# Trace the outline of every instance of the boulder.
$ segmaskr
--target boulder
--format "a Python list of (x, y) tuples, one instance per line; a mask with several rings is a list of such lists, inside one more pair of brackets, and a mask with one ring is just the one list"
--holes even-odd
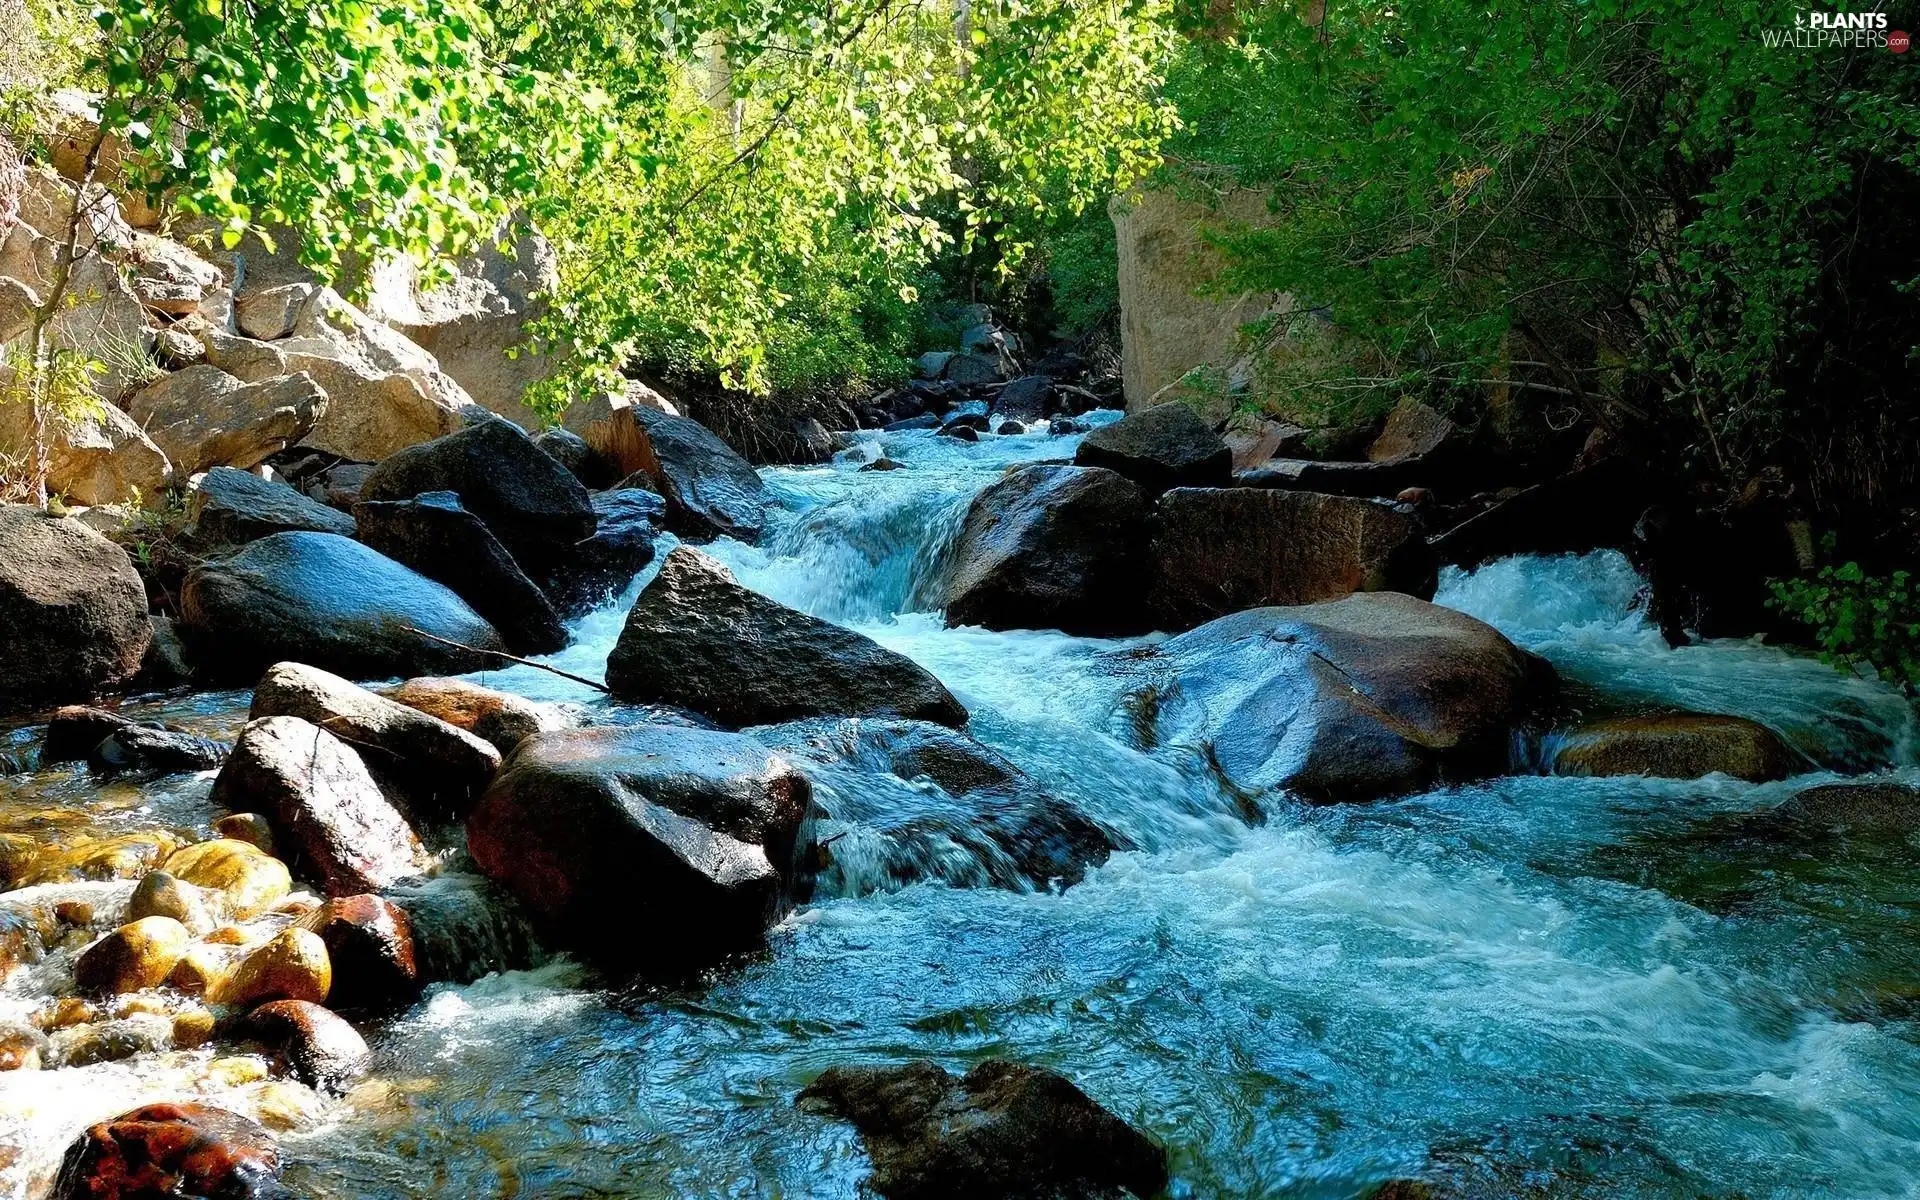
[(129, 921), (137, 921), (147, 917), (165, 917), (178, 922), (194, 938), (203, 938), (215, 928), (212, 906), (207, 896), (198, 888), (182, 881), (164, 871), (155, 870), (142, 877), (128, 900), (127, 913)]
[(162, 214), (139, 189), (131, 187), (125, 171), (127, 144), (117, 132), (101, 138), (99, 105), (101, 97), (79, 88), (58, 88), (45, 95), (45, 102), (54, 127), (47, 148), (47, 162), (67, 181), (77, 184), (86, 178), (88, 158), (93, 157), (93, 176), (102, 191), (117, 196), (128, 225), (147, 230), (161, 223)]
[(1003, 417), (1030, 422), (1044, 419), (1055, 410), (1053, 380), (1046, 375), (1025, 375), (1010, 381), (1000, 391), (993, 403), (993, 411)]
[(90, 1126), (67, 1150), (52, 1192), (53, 1200), (135, 1200), (139, 1197), (204, 1198), (208, 1200), (296, 1200), (295, 1194), (277, 1183), (279, 1163), (274, 1139), (260, 1124), (234, 1113), (199, 1103), (166, 1103), (143, 1106), (112, 1120)]
[(555, 941), (596, 960), (626, 966), (674, 970), (700, 965), (754, 944), (791, 900), (806, 893), (813, 850), (811, 790), (805, 776), (762, 744), (737, 734), (672, 726), (637, 726), (543, 733), (523, 741), (467, 821), (468, 848), (483, 871), (511, 891), (547, 924)]
[(229, 751), (225, 745), (193, 734), (128, 724), (109, 734), (94, 746), (87, 757), (90, 768), (97, 773), (137, 772), (174, 773), (211, 770), (221, 765)]
[(360, 503), (402, 501), (430, 492), (454, 492), (467, 510), (480, 518), (524, 570), (536, 570), (568, 546), (594, 535), (596, 517), (588, 492), (564, 467), (540, 449), (521, 429), (503, 420), (486, 420), (444, 437), (413, 446), (381, 462), (367, 478), (359, 496)]
[(74, 963), (75, 985), (87, 993), (120, 994), (157, 987), (165, 982), (194, 938), (178, 920), (157, 915), (140, 918), (120, 927), (87, 948)]
[(1455, 436), (1454, 423), (1423, 403), (1408, 397), (1402, 399), (1389, 413), (1382, 431), (1368, 447), (1367, 461), (1378, 463), (1425, 457), (1444, 451)]
[(57, 709), (51, 714), (40, 754), (40, 764), (45, 766), (74, 761), (84, 761), (101, 741), (121, 729), (133, 725), (133, 721), (114, 712), (85, 705), (68, 705)]
[(1300, 426), (1246, 413), (1236, 413), (1229, 420), (1223, 436), (1232, 456), (1232, 470), (1237, 472), (1262, 466), (1275, 457), (1303, 457), (1309, 430)]
[(370, 1070), (373, 1056), (366, 1042), (350, 1024), (325, 1007), (308, 1001), (288, 999), (269, 1002), (251, 1011), (245, 1023), (248, 1034), (273, 1050), (276, 1067), (312, 1088), (329, 1092), (340, 1093)]
[[(128, 414), (107, 402), (80, 416), (53, 415), (46, 424), (47, 484), (49, 494), (64, 496), (68, 503), (92, 506), (151, 501), (162, 496), (173, 473), (169, 459)], [(0, 404), (0, 456), (30, 462), (34, 446), (29, 407), (21, 404)], [(6, 368), (0, 366), (0, 386), (6, 383)]]
[(1165, 1150), (1093, 1101), (1065, 1077), (1046, 1069), (996, 1059), (980, 1062), (959, 1079), (924, 1059), (898, 1066), (831, 1067), (800, 1093), (799, 1104), (804, 1110), (843, 1117), (859, 1130), (875, 1170), (867, 1186), (890, 1200), (1005, 1200), (1030, 1197), (1091, 1200), (1124, 1192), (1144, 1200), (1159, 1195), (1169, 1182)]
[(1307, 604), (1361, 592), (1391, 590), (1431, 597), (1437, 573), (1416, 519), (1404, 510), (1376, 501), (1311, 493), (1247, 489), (1177, 488), (1162, 495), (1153, 512), (1151, 608), (1157, 628), (1184, 630), (1235, 611), (1262, 606)]
[(419, 993), (423, 983), (415, 954), (411, 920), (405, 910), (382, 896), (367, 894), (332, 899), (298, 919), (295, 925), (318, 936), (326, 948), (332, 973), (329, 1001), (339, 1009), (382, 1009), (411, 1002)]
[(382, 693), (387, 698), (470, 733), (494, 747), (504, 757), (528, 736), (562, 727), (559, 715), (519, 696), (486, 688), (461, 679), (424, 677), (407, 681)]
[(204, 362), (248, 383), (259, 383), (293, 374), (286, 354), (272, 344), (235, 334), (206, 322), (190, 319), (175, 326), (177, 330), (189, 331), (201, 341)]
[(175, 317), (198, 313), (213, 319), (224, 317), (233, 302), (222, 271), (180, 243), (147, 233), (137, 231), (120, 257), (128, 273), (131, 289), (136, 299), (148, 310)]
[(1899, 781), (1860, 779), (1806, 788), (1772, 810), (1769, 816), (1805, 827), (1846, 834), (1906, 836), (1920, 828), (1920, 787)]
[(188, 498), (184, 536), (198, 548), (213, 548), (238, 546), (280, 533), (309, 532), (351, 536), (356, 528), (353, 518), (309, 498), (284, 483), (230, 467), (215, 467), (203, 476)]
[(942, 373), (942, 379), (963, 386), (975, 386), (992, 384), (1007, 379), (1017, 368), (1009, 356), (993, 347), (984, 347), (979, 350), (954, 354), (945, 364)]
[(442, 371), (434, 357), (394, 331), (372, 320), (329, 288), (319, 288), (304, 302), (288, 337), (271, 345), (284, 358), (287, 371), (308, 372), (330, 399), (304, 444), (354, 461), (378, 461), (415, 444), (455, 432), (460, 426), (460, 412), (473, 402), (459, 385)]
[(635, 603), (607, 664), (607, 683), (617, 697), (635, 702), (676, 704), (728, 726), (773, 723), (815, 715), (908, 717), (957, 726), (965, 723), (967, 713), (939, 681), (917, 664), (857, 633), (784, 606), (739, 585), (722, 564), (699, 552), (682, 546), (673, 550)]
[(900, 432), (938, 429), (942, 423), (942, 419), (932, 413), (923, 413), (915, 416), (894, 421), (883, 425), (883, 432)]
[(137, 673), (152, 635), (144, 584), (124, 550), (75, 519), (47, 516), (31, 506), (0, 505), (0, 647), (0, 709), (78, 698), (123, 685)]
[(563, 428), (550, 428), (535, 434), (533, 439), (536, 445), (560, 463), (589, 489), (607, 488), (617, 481), (623, 475), (588, 444), (583, 437)]
[(353, 508), (361, 542), (456, 592), (500, 633), (509, 649), (520, 655), (556, 652), (568, 643), (568, 633), (546, 594), (523, 572), (513, 556), (479, 517), (465, 508), (454, 492), (440, 490), (397, 501), (362, 500)]
[(597, 493), (592, 499), (597, 522), (593, 536), (567, 547), (548, 563), (539, 582), (556, 607), (569, 618), (580, 616), (619, 597), (636, 576), (653, 561), (655, 543), (665, 519), (665, 501), (656, 493), (638, 488), (624, 488)]
[(505, 650), (500, 634), (450, 590), (343, 536), (301, 532), (278, 534), (252, 542), (232, 555), (203, 564), (188, 575), (181, 594), (182, 624), (205, 667), (216, 674), (250, 681), (274, 662), (295, 659), (350, 676), (381, 678), (428, 673), (465, 673), (497, 662), (487, 651)]
[(1191, 747), (1234, 794), (1252, 799), (1282, 789), (1316, 802), (1368, 799), (1421, 789), (1440, 779), (1464, 778), (1507, 767), (1512, 730), (1552, 683), (1551, 669), (1475, 618), (1401, 594), (1380, 591), (1306, 606), (1253, 609), (1228, 615), (1143, 651), (1115, 657), (1115, 668), (1143, 670), (1145, 677), (1128, 701), (1143, 745)]
[(276, 856), (277, 849), (271, 831), (271, 824), (264, 814), (246, 812), (226, 814), (215, 819), (211, 828), (218, 838), (235, 840), (251, 844), (270, 857)]
[(302, 309), (318, 289), (315, 284), (304, 282), (293, 282), (270, 287), (244, 290), (236, 302), (236, 324), (240, 332), (249, 338), (265, 341), (273, 341), (286, 337), (293, 332)]
[(291, 925), (245, 955), (218, 989), (207, 998), (214, 1003), (246, 1009), (261, 1003), (287, 999), (322, 1004), (329, 996), (331, 985), (331, 966), (324, 943), (314, 932)]
[[(360, 758), (342, 737), (298, 716), (272, 716), (250, 720), (215, 782), (211, 801), (229, 810), (262, 812), (271, 820), (277, 844), (319, 878), (329, 896), (366, 893), (426, 871), (426, 855), (404, 817), (394, 807)], [(383, 705), (390, 703), (368, 694), (369, 699)], [(402, 708), (411, 717), (426, 719)]]
[(134, 689), (142, 691), (164, 691), (183, 687), (191, 683), (194, 673), (192, 659), (171, 617), (153, 613), (150, 617), (152, 636), (139, 674), (134, 682)]
[(183, 848), (166, 857), (160, 868), (177, 879), (215, 894), (221, 909), (235, 920), (251, 920), (277, 905), (290, 892), (291, 880), (286, 865), (251, 843), (229, 838), (221, 838)]
[(170, 374), (137, 392), (129, 403), (129, 413), (170, 460), (177, 477), (183, 479), (215, 467), (251, 468), (306, 437), (329, 403), (325, 392), (305, 373), (277, 376), (250, 385), (213, 366), (202, 363)]
[(1155, 494), (1176, 487), (1209, 487), (1227, 485), (1231, 476), (1231, 452), (1218, 434), (1190, 407), (1173, 402), (1149, 408), (1092, 431), (1081, 442), (1074, 461), (1081, 466), (1102, 467), (1119, 472)]
[(1262, 465), (1236, 473), (1234, 481), (1239, 487), (1302, 491), (1357, 497), (1393, 497), (1411, 487), (1424, 485), (1430, 481), (1424, 459), (1398, 459), (1380, 462), (1352, 462), (1273, 458)]
[(691, 419), (637, 407), (631, 410), (640, 439), (640, 468), (622, 487), (643, 485), (665, 498), (668, 529), (690, 538), (734, 537), (745, 542), (756, 541), (764, 524), (765, 487), (755, 469), (716, 435)]
[(562, 429), (580, 437), (617, 479), (651, 471), (654, 458), (648, 447), (648, 437), (636, 415), (641, 409), (678, 416), (678, 410), (664, 397), (642, 382), (623, 379), (616, 387), (601, 391), (568, 407), (562, 417)]
[(1017, 468), (983, 490), (973, 500), (953, 546), (945, 583), (944, 605), (950, 625), (980, 625), (988, 629), (1055, 628), (1080, 636), (1109, 636), (1146, 632), (1146, 559), (1148, 498), (1141, 488), (1122, 475), (1103, 469), (1035, 464)]
[(256, 721), (272, 717), (297, 718), (322, 728), (353, 746), (367, 763), (406, 792), (410, 809), (423, 816), (460, 817), (491, 781), (500, 764), (500, 752), (476, 735), (415, 707), (362, 689), (345, 679), (313, 667), (287, 661), (271, 667), (255, 688), (250, 717)]
[(1731, 715), (1679, 714), (1616, 718), (1593, 722), (1559, 739), (1552, 760), (1552, 772), (1561, 775), (1605, 776), (1638, 775), (1691, 779), (1718, 773), (1755, 783), (1783, 779), (1794, 773), (1798, 757), (1775, 733), (1757, 722)]
[(358, 502), (366, 480), (375, 468), (375, 464), (353, 463), (342, 463), (321, 471), (311, 478), (307, 486), (309, 497), (349, 514)]
[(937, 431), (938, 435), (964, 442), (974, 443), (978, 442), (980, 434), (971, 424), (949, 423), (941, 426)]
[(505, 890), (477, 873), (446, 873), (420, 885), (403, 885), (384, 894), (406, 917), (410, 927), (419, 979), (424, 983), (439, 982), (468, 983), (492, 973), (529, 968), (547, 960), (547, 951), (539, 946), (530, 914)]

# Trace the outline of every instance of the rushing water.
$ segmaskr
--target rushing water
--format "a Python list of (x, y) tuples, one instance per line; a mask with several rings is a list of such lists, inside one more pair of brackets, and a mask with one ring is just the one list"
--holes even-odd
[[(313, 1103), (283, 1140), (290, 1184), (312, 1197), (854, 1197), (866, 1165), (848, 1126), (797, 1112), (794, 1093), (828, 1064), (930, 1057), (954, 1067), (996, 1054), (1052, 1066), (1170, 1147), (1178, 1197), (1352, 1197), (1383, 1179), (1419, 1174), (1491, 1196), (1911, 1196), (1920, 1156), (1920, 924), (1911, 845), (1845, 853), (1744, 837), (1740, 819), (1805, 785), (1516, 776), (1370, 806), (1311, 809), (1274, 802), (1259, 826), (1183, 764), (1130, 750), (1101, 653), (1119, 644), (1046, 633), (945, 629), (928, 600), (942, 550), (971, 496), (1010, 463), (1062, 456), (1073, 441), (1036, 434), (966, 443), (915, 433), (875, 436), (831, 467), (767, 471), (779, 508), (761, 546), (712, 546), (748, 586), (866, 633), (932, 669), (973, 712), (971, 732), (1136, 845), (1061, 894), (923, 884), (821, 897), (775, 930), (767, 952), (693, 990), (666, 994), (609, 988), (566, 960), (435, 992), (372, 1033), (380, 1069), (343, 1101)], [(1591, 706), (1681, 706), (1760, 718), (1829, 770), (1908, 769), (1916, 753), (1912, 711), (1889, 691), (1767, 646), (1726, 642), (1669, 650), (1637, 611), (1639, 581), (1618, 555), (1505, 561), (1443, 579), (1438, 601), (1475, 614), (1556, 663)], [(210, 1080), (202, 1053), (0, 1079), (0, 1118), (20, 1122), (11, 1144), (62, 1143), (81, 1123), (145, 1097), (190, 1087), (246, 1105), (259, 1099)], [(585, 619), (557, 665), (596, 676), (621, 625), (624, 603)], [(518, 668), (482, 678), (540, 699), (588, 704), (592, 694), (546, 674)], [(206, 781), (176, 782), (130, 806), (191, 827)], [(906, 470), (858, 471), (882, 449)]]

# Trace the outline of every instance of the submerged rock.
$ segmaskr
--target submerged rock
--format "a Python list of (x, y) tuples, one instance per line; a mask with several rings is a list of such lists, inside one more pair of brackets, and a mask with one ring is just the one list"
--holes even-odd
[(373, 1057), (364, 1039), (351, 1025), (330, 1010), (315, 1003), (299, 1000), (277, 1000), (262, 1005), (249, 1014), (245, 1025), (249, 1034), (274, 1050), (277, 1065), (303, 1083), (322, 1091), (339, 1092), (369, 1071)]
[(49, 516), (28, 505), (0, 505), (0, 648), (0, 709), (82, 698), (126, 684), (139, 671), (152, 634), (145, 587), (124, 550), (75, 519)]
[(974, 497), (953, 547), (944, 598), (947, 620), (954, 625), (979, 625), (989, 629), (1053, 628), (1084, 637), (1146, 632), (1145, 589), (1148, 497), (1136, 484), (1115, 472), (1094, 468), (1034, 465), (1015, 469)]
[(54, 1200), (138, 1200), (142, 1197), (202, 1198), (206, 1200), (297, 1200), (294, 1194), (277, 1182), (279, 1164), (275, 1140), (260, 1124), (234, 1113), (200, 1103), (166, 1103), (143, 1106), (112, 1120), (90, 1126), (67, 1150), (53, 1192)]
[(484, 651), (505, 649), (499, 633), (450, 590), (345, 537), (319, 533), (284, 533), (254, 541), (233, 555), (204, 564), (189, 573), (182, 594), (182, 621), (202, 664), (222, 677), (251, 681), (273, 663), (293, 659), (358, 678), (473, 671), (498, 662)]
[(814, 811), (807, 778), (763, 744), (738, 734), (670, 726), (637, 726), (542, 733), (522, 743), (467, 821), (468, 847), (477, 864), (542, 918), (556, 941), (596, 960), (629, 967), (671, 969), (708, 963), (755, 943), (786, 906), (808, 886)]
[(1224, 487), (1230, 481), (1232, 454), (1224, 440), (1196, 413), (1185, 405), (1174, 401), (1148, 408), (1090, 432), (1079, 445), (1075, 460), (1080, 466), (1103, 467), (1121, 473), (1155, 494), (1176, 487)]
[(801, 1108), (846, 1118), (859, 1130), (875, 1169), (868, 1186), (891, 1200), (1081, 1200), (1093, 1200), (1123, 1191), (1145, 1200), (1159, 1194), (1169, 1181), (1164, 1149), (1094, 1102), (1066, 1078), (1049, 1070), (995, 1059), (978, 1064), (957, 1080), (937, 1065), (923, 1060), (895, 1067), (831, 1067), (799, 1094)]
[(1720, 773), (1753, 783), (1783, 779), (1793, 773), (1797, 756), (1776, 734), (1757, 722), (1729, 715), (1673, 714), (1600, 720), (1563, 737), (1552, 760), (1554, 774), (1597, 776), (1640, 775), (1687, 779)]
[(668, 528), (690, 538), (733, 537), (746, 542), (756, 541), (764, 524), (765, 488), (755, 468), (717, 436), (693, 419), (638, 407), (631, 410), (639, 440), (636, 478), (624, 487), (643, 480), (666, 500)]
[(250, 721), (213, 786), (212, 802), (228, 809), (263, 812), (273, 823), (276, 843), (317, 875), (329, 895), (364, 894), (426, 870), (426, 855), (409, 825), (347, 742), (313, 723), (293, 716), (271, 716)]
[(1920, 788), (1908, 783), (1880, 780), (1852, 780), (1842, 783), (1822, 785), (1802, 790), (1772, 811), (1771, 816), (1805, 826), (1851, 834), (1904, 836), (1920, 829)]
[(722, 564), (699, 552), (682, 546), (669, 554), (656, 578), (642, 591), (607, 662), (607, 683), (617, 697), (631, 702), (677, 704), (732, 727), (818, 716), (900, 716), (959, 726), (967, 713), (941, 683), (917, 664), (850, 630), (787, 607), (739, 585)]
[(1151, 648), (1114, 660), (1118, 668), (1144, 669), (1147, 679), (1128, 701), (1142, 743), (1193, 748), (1227, 787), (1250, 800), (1278, 788), (1318, 801), (1362, 800), (1419, 789), (1439, 778), (1468, 777), (1507, 765), (1511, 730), (1552, 682), (1552, 670), (1480, 620), (1397, 593), (1381, 591), (1314, 605), (1252, 609), (1221, 618)]

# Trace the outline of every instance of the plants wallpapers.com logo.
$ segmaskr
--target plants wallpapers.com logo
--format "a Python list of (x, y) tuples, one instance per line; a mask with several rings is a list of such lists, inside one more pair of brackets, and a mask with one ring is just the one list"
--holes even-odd
[(1887, 14), (1879, 11), (1856, 12), (1801, 11), (1795, 14), (1791, 28), (1779, 27), (1761, 30), (1763, 45), (1770, 49), (1801, 50), (1881, 51), (1899, 54), (1911, 49), (1911, 37), (1906, 31), (1890, 29)]

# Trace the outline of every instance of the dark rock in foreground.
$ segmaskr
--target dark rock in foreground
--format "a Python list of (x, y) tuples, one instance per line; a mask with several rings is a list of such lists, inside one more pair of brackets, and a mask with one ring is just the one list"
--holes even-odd
[(1082, 466), (1108, 468), (1129, 477), (1154, 494), (1176, 487), (1224, 486), (1230, 481), (1232, 454), (1224, 440), (1191, 408), (1177, 402), (1158, 405), (1132, 414), (1088, 434), (1077, 449), (1076, 462)]
[(1475, 618), (1398, 593), (1381, 591), (1314, 605), (1252, 609), (1221, 618), (1116, 663), (1119, 668), (1145, 669), (1147, 679), (1128, 701), (1142, 743), (1192, 747), (1232, 792), (1252, 799), (1277, 788), (1317, 801), (1361, 800), (1418, 790), (1442, 778), (1469, 777), (1508, 766), (1511, 731), (1552, 683), (1551, 668)]
[(1034, 464), (1013, 470), (975, 496), (953, 547), (943, 603), (950, 625), (979, 625), (989, 629), (1054, 628), (1079, 636), (1110, 636), (1145, 632), (1146, 549), (1148, 498), (1138, 485), (1111, 470)]
[(188, 575), (182, 594), (182, 622), (203, 668), (225, 679), (250, 682), (273, 663), (293, 659), (356, 678), (463, 673), (498, 664), (498, 659), (478, 651), (506, 649), (497, 631), (450, 590), (348, 538), (321, 533), (286, 533), (260, 539), (231, 555), (199, 566)]
[(0, 710), (82, 698), (126, 684), (139, 671), (152, 634), (145, 587), (124, 550), (75, 519), (51, 517), (28, 505), (0, 505), (0, 654)]
[(958, 1081), (934, 1063), (919, 1061), (896, 1067), (838, 1067), (829, 1069), (799, 1094), (801, 1108), (847, 1118), (859, 1131), (875, 1167), (869, 1186), (891, 1200), (1056, 1200), (1104, 1197), (1123, 1192), (1147, 1200), (1165, 1188), (1168, 1178), (1165, 1152), (1159, 1145), (1092, 1101), (1067, 1079), (1049, 1070), (991, 1059), (976, 1066)]
[(198, 1103), (166, 1103), (143, 1106), (112, 1120), (91, 1126), (69, 1147), (53, 1190), (55, 1200), (142, 1200), (149, 1197), (205, 1198), (209, 1200), (298, 1200), (294, 1193), (277, 1183), (279, 1164), (275, 1140), (260, 1124), (234, 1113)]
[(1786, 779), (1794, 771), (1797, 756), (1776, 734), (1759, 723), (1739, 717), (1699, 714), (1668, 714), (1597, 721), (1563, 737), (1553, 757), (1554, 774), (1594, 776), (1639, 775), (1691, 780), (1720, 772), (1752, 783)]
[(320, 1004), (302, 1000), (278, 1000), (259, 1006), (245, 1020), (248, 1033), (274, 1050), (277, 1065), (301, 1082), (319, 1090), (338, 1093), (368, 1072), (373, 1057), (363, 1037), (347, 1022)]
[(135, 772), (175, 773), (204, 771), (219, 767), (227, 756), (228, 746), (203, 737), (128, 723), (108, 735), (90, 750), (87, 760), (91, 769), (100, 773)]
[(621, 700), (679, 705), (731, 727), (778, 722), (812, 716), (900, 716), (959, 726), (967, 713), (938, 680), (915, 663), (848, 629), (783, 606), (736, 583), (720, 562), (682, 546), (669, 554), (657, 576), (642, 592), (607, 663), (607, 684)]
[(477, 864), (541, 918), (554, 942), (602, 963), (643, 969), (674, 970), (706, 964), (754, 944), (791, 901), (807, 891), (813, 853), (813, 795), (806, 777), (762, 743), (737, 734), (667, 725), (546, 732), (523, 741), (467, 821), (468, 847)]

